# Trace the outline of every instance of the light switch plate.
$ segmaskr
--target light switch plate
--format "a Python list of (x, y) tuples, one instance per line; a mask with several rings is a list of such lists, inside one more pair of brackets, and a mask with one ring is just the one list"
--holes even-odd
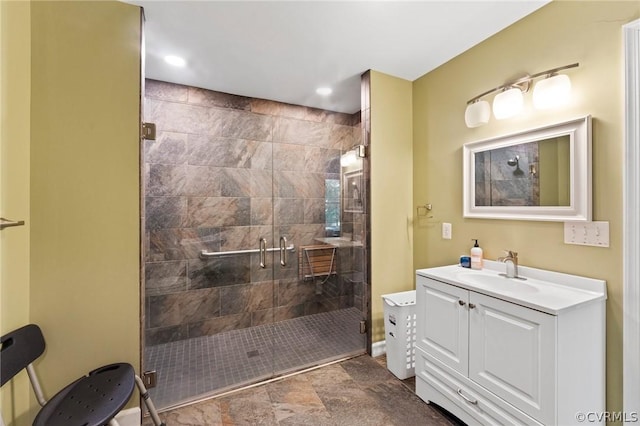
[(609, 247), (609, 221), (601, 221), (599, 222), (564, 222), (564, 240), (565, 244), (569, 244), (584, 245), (600, 247)]
[(451, 223), (442, 223), (442, 238), (445, 239), (449, 239), (449, 241), (452, 237), (452, 227)]

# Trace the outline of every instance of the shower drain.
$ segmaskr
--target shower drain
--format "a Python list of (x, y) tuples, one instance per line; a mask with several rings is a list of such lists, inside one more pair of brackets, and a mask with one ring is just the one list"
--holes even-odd
[(254, 357), (259, 356), (259, 351), (257, 350), (247, 351), (247, 356), (250, 358)]

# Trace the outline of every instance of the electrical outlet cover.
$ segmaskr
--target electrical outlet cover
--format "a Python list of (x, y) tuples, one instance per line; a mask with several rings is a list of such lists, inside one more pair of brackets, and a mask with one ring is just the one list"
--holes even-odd
[(442, 238), (445, 239), (449, 239), (449, 241), (452, 237), (452, 225), (449, 223), (442, 223)]

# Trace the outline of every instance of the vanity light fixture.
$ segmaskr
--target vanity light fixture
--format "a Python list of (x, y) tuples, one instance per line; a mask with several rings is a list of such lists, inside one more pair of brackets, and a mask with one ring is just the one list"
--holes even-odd
[(487, 123), (490, 118), (489, 103), (483, 98), (496, 92), (500, 92), (495, 97), (493, 101), (493, 113), (496, 119), (505, 119), (517, 115), (522, 109), (524, 101), (523, 94), (529, 91), (531, 83), (536, 79), (544, 76), (545, 78), (537, 83), (534, 88), (533, 98), (534, 106), (538, 109), (545, 109), (563, 105), (568, 102), (571, 89), (571, 83), (569, 77), (565, 74), (556, 74), (560, 71), (580, 66), (578, 62), (523, 77), (515, 81), (506, 83), (485, 92), (469, 100), (465, 112), (465, 122), (468, 128), (478, 127)]

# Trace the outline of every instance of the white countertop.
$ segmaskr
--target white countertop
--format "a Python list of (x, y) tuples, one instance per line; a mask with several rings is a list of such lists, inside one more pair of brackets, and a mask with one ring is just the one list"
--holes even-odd
[(580, 305), (606, 299), (606, 282), (602, 280), (519, 266), (519, 276), (527, 279), (525, 280), (504, 277), (498, 274), (505, 272), (505, 264), (495, 261), (485, 260), (483, 270), (475, 270), (454, 265), (416, 270), (417, 275), (430, 278), (472, 291), (484, 294), (554, 315), (558, 315), (563, 311), (574, 308)]

